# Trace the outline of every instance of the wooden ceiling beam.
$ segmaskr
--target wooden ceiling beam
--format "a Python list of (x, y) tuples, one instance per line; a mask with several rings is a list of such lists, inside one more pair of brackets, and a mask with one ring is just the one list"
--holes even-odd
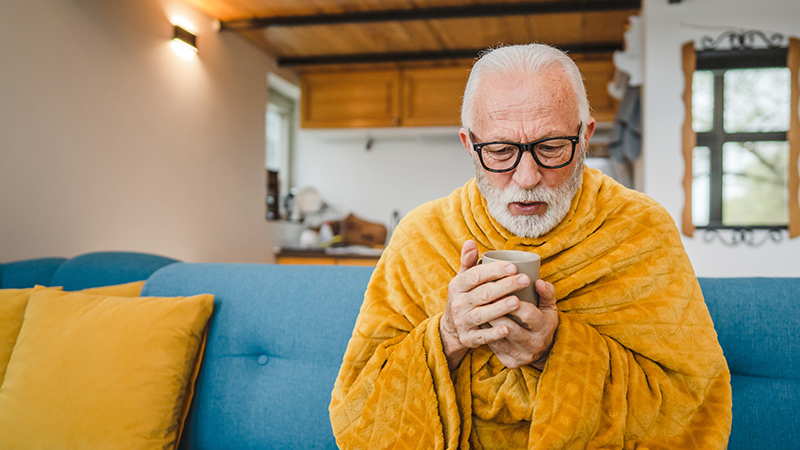
[[(277, 64), (281, 67), (298, 67), (341, 64), (399, 63), (404, 62), (467, 59), (474, 59), (487, 49), (472, 49), (429, 51), (350, 54), (285, 57), (277, 57)], [(610, 43), (601, 43), (566, 45), (556, 46), (562, 50), (569, 53), (585, 54), (600, 53), (610, 53), (624, 48), (623, 42), (612, 42)]]
[(339, 25), (344, 24), (377, 22), (427, 20), (480, 17), (572, 13), (602, 11), (637, 10), (641, 8), (641, 0), (550, 0), (533, 2), (475, 5), (413, 9), (400, 9), (377, 11), (364, 11), (335, 14), (325, 14), (265, 17), (229, 20), (221, 22), (221, 30), (233, 30), (240, 31), (282, 26)]

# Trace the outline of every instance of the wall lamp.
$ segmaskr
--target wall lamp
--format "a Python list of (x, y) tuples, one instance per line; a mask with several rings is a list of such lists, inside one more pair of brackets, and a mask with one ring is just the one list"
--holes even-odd
[(171, 47), (181, 57), (188, 60), (193, 58), (197, 52), (197, 39), (196, 35), (179, 25), (174, 25), (174, 32)]

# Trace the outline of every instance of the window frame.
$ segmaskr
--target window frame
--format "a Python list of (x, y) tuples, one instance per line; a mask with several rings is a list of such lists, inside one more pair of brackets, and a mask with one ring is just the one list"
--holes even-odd
[[(800, 120), (798, 116), (798, 101), (800, 97), (798, 78), (800, 71), (800, 39), (789, 38), (789, 48), (750, 49), (739, 49), (735, 51), (696, 51), (693, 40), (683, 45), (682, 52), (685, 83), (684, 96), (685, 115), (682, 144), (685, 167), (683, 183), (685, 198), (682, 220), (682, 232), (692, 238), (696, 229), (716, 230), (727, 229), (735, 231), (761, 229), (776, 231), (788, 229), (790, 238), (800, 236), (800, 207), (798, 203), (798, 189), (800, 182), (797, 165), (800, 152)], [(722, 224), (722, 145), (726, 142), (759, 141), (777, 141), (789, 142), (788, 206), (789, 210), (788, 226), (735, 226)], [(788, 67), (790, 71), (790, 119), (788, 132), (725, 133), (722, 125), (722, 84), (718, 82), (724, 74), (723, 70), (737, 68), (757, 68), (762, 67)], [(710, 182), (710, 213), (708, 226), (694, 226), (692, 215), (693, 153), (698, 145), (710, 148), (711, 157)], [(715, 75), (714, 115), (715, 125), (711, 132), (697, 133), (693, 130), (692, 101), (692, 80), (696, 70), (711, 70)]]

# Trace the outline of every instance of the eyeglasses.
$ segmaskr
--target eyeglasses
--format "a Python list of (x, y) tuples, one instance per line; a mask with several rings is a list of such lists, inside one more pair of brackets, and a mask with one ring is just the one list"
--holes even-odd
[[(539, 166), (549, 169), (556, 169), (569, 165), (573, 160), (576, 146), (580, 141), (580, 135), (583, 123), (579, 123), (578, 135), (546, 138), (527, 143), (520, 143), (497, 141), (480, 143), (473, 143), (473, 149), (478, 155), (484, 169), (491, 172), (499, 173), (511, 171), (516, 168), (520, 161), (524, 152), (530, 151), (534, 159)], [(470, 138), (474, 142), (475, 137), (470, 129)]]

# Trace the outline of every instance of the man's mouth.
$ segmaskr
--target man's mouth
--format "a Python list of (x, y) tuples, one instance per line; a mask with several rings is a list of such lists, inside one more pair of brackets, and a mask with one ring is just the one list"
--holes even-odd
[(512, 215), (543, 215), (546, 211), (547, 207), (547, 203), (543, 202), (532, 202), (528, 203), (520, 202), (514, 202), (509, 204), (508, 208)]

